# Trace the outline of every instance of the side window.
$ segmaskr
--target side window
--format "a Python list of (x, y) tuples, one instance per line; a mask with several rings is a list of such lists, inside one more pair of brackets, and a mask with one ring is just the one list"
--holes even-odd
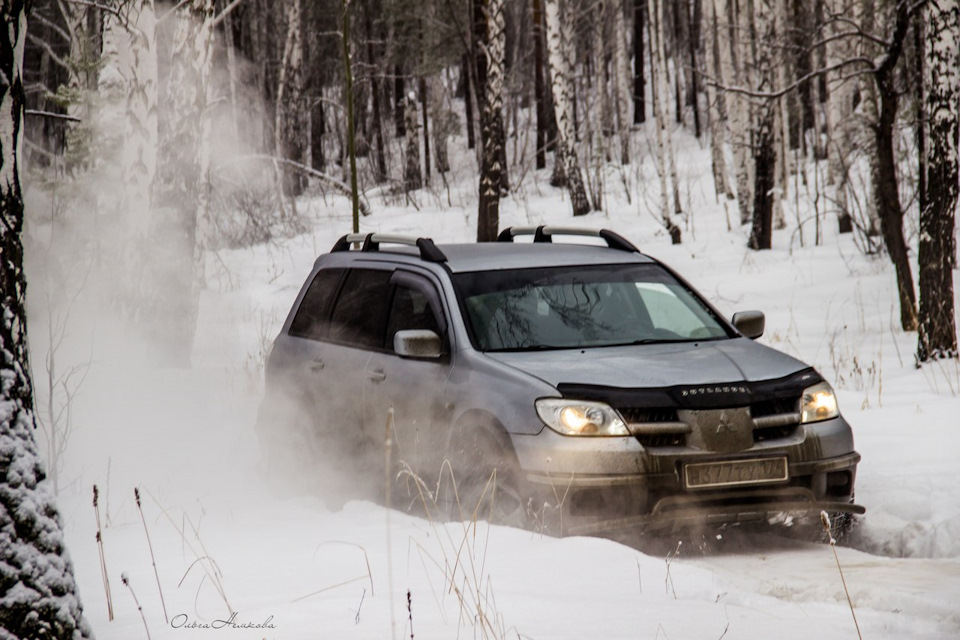
[(315, 340), (320, 340), (324, 338), (331, 305), (336, 289), (344, 270), (338, 268), (321, 270), (315, 277), (304, 296), (289, 329), (289, 335)]
[(389, 301), (391, 271), (363, 269), (352, 269), (347, 275), (333, 310), (328, 337), (331, 341), (364, 348), (380, 348), (383, 344)]
[(386, 345), (388, 349), (392, 349), (394, 336), (397, 331), (416, 329), (428, 330), (441, 334), (434, 312), (426, 295), (421, 291), (399, 282), (396, 287), (390, 312), (386, 337), (387, 339)]

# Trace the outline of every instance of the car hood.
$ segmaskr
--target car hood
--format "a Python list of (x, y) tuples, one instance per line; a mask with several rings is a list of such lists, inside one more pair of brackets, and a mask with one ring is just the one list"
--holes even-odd
[(721, 383), (754, 382), (783, 378), (809, 367), (799, 360), (746, 338), (736, 338), (728, 340), (691, 343), (658, 344), (526, 352), (512, 352), (486, 353), (488, 357), (532, 375), (556, 387), (563, 384), (602, 386), (617, 388), (658, 388), (682, 385), (704, 385)]

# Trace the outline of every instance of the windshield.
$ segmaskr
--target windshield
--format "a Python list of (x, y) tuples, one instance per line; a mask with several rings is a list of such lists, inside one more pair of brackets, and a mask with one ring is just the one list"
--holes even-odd
[(602, 265), (598, 266), (572, 266), (453, 274), (453, 278), (476, 348), (485, 351), (518, 351), (710, 340), (731, 337), (724, 325), (697, 295), (685, 287), (658, 265)]

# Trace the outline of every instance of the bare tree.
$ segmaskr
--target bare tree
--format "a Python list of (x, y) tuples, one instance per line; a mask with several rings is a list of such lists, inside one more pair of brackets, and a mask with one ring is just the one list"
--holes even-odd
[(199, 294), (204, 275), (202, 268), (209, 216), (209, 180), (210, 150), (207, 90), (212, 61), (213, 29), (213, 0), (194, 0), (177, 8), (172, 56), (165, 97), (170, 108), (163, 111), (169, 118), (161, 126), (158, 173), (154, 196), (153, 251), (150, 258), (152, 305), (145, 315), (148, 330), (162, 356), (177, 366), (189, 366), (199, 307)]
[(0, 563), (0, 636), (7, 638), (51, 638), (77, 640), (93, 637), (83, 615), (71, 562), (65, 548), (59, 515), (47, 481), (34, 435), (36, 427), (29, 362), (25, 302), (27, 284), (23, 269), (22, 237), (24, 206), (20, 182), (20, 133), (24, 107), (23, 58), (29, 0), (4, 0), (0, 17), (0, 153), (0, 263), (0, 295), (3, 317), (0, 327), (0, 371), (3, 381), (0, 397), (3, 407), (0, 423)]
[(476, 60), (481, 94), (481, 164), (477, 240), (483, 242), (496, 240), (499, 224), (499, 203), (502, 185), (502, 173), (505, 169), (502, 163), (504, 148), (504, 130), (502, 108), (502, 100), (504, 79), (505, 21), (505, 9), (503, 0), (476, 0), (478, 4), (474, 25)]
[(953, 243), (960, 171), (960, 65), (960, 6), (956, 0), (939, 0), (925, 7), (927, 35), (924, 50), (925, 56), (924, 94), (925, 124), (927, 128), (925, 196), (920, 214), (919, 264), (919, 285), (920, 289), (918, 361), (957, 357), (957, 333), (954, 312), (954, 284), (952, 274)]
[(584, 185), (575, 146), (575, 132), (570, 85), (572, 72), (571, 45), (568, 32), (567, 16), (563, 6), (567, 0), (545, 0), (545, 16), (548, 57), (551, 81), (551, 88), (558, 131), (557, 147), (555, 163), (562, 168), (563, 180), (569, 192), (574, 216), (586, 215), (591, 208)]
[[(302, 0), (284, 0), (283, 12), (286, 25), (286, 33), (280, 67), (276, 98), (274, 136), (274, 152), (277, 157), (303, 164), (305, 155), (303, 130), (306, 121), (305, 114), (303, 76), (304, 49), (301, 36), (302, 32)], [(285, 166), (281, 171), (283, 190), (285, 194), (292, 197), (301, 194), (303, 187), (301, 173)]]

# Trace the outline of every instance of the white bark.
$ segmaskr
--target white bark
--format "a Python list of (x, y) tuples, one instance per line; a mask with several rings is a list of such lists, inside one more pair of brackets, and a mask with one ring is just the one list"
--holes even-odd
[(626, 50), (626, 31), (624, 13), (624, 9), (620, 2), (614, 2), (612, 9), (614, 50), (612, 75), (617, 119), (616, 125), (619, 133), (620, 145), (620, 160), (622, 164), (630, 164), (630, 138), (632, 122), (632, 117), (630, 111), (631, 102), (630, 89), (630, 64)]
[(718, 34), (720, 28), (716, 7), (717, 0), (705, 0), (704, 33), (705, 43), (706, 65), (711, 81), (706, 83), (712, 166), (716, 195), (720, 197), (734, 198), (726, 173), (726, 160), (724, 152), (724, 146), (726, 126), (725, 109), (725, 96), (715, 88), (714, 83), (724, 86), (729, 72), (729, 49), (727, 49), (726, 63), (722, 54), (723, 47)]
[[(301, 38), (302, 0), (285, 0), (284, 11), (286, 26), (286, 35), (279, 75), (276, 102), (274, 135), (275, 155), (298, 163), (303, 163), (304, 118), (302, 101), (303, 95), (302, 69), (303, 61), (303, 47)], [(299, 194), (299, 173), (284, 171), (283, 189), (287, 195), (295, 196)]]
[[(680, 228), (672, 221), (670, 202), (670, 179), (672, 174), (668, 154), (669, 141), (667, 134), (670, 128), (669, 117), (664, 103), (668, 89), (663, 51), (663, 25), (662, 0), (651, 0), (649, 6), (649, 36), (648, 40), (650, 49), (652, 101), (657, 143), (657, 171), (660, 184), (661, 206), (660, 214), (664, 225), (675, 244), (680, 242)], [(678, 205), (676, 184), (674, 183), (674, 190), (675, 203)]]
[(561, 9), (561, 0), (545, 0), (545, 16), (548, 58), (553, 99), (558, 131), (557, 136), (557, 161), (562, 163), (565, 181), (570, 194), (574, 215), (582, 215), (590, 210), (575, 148), (575, 133), (573, 120), (570, 84), (572, 75), (571, 50), (567, 20)]

